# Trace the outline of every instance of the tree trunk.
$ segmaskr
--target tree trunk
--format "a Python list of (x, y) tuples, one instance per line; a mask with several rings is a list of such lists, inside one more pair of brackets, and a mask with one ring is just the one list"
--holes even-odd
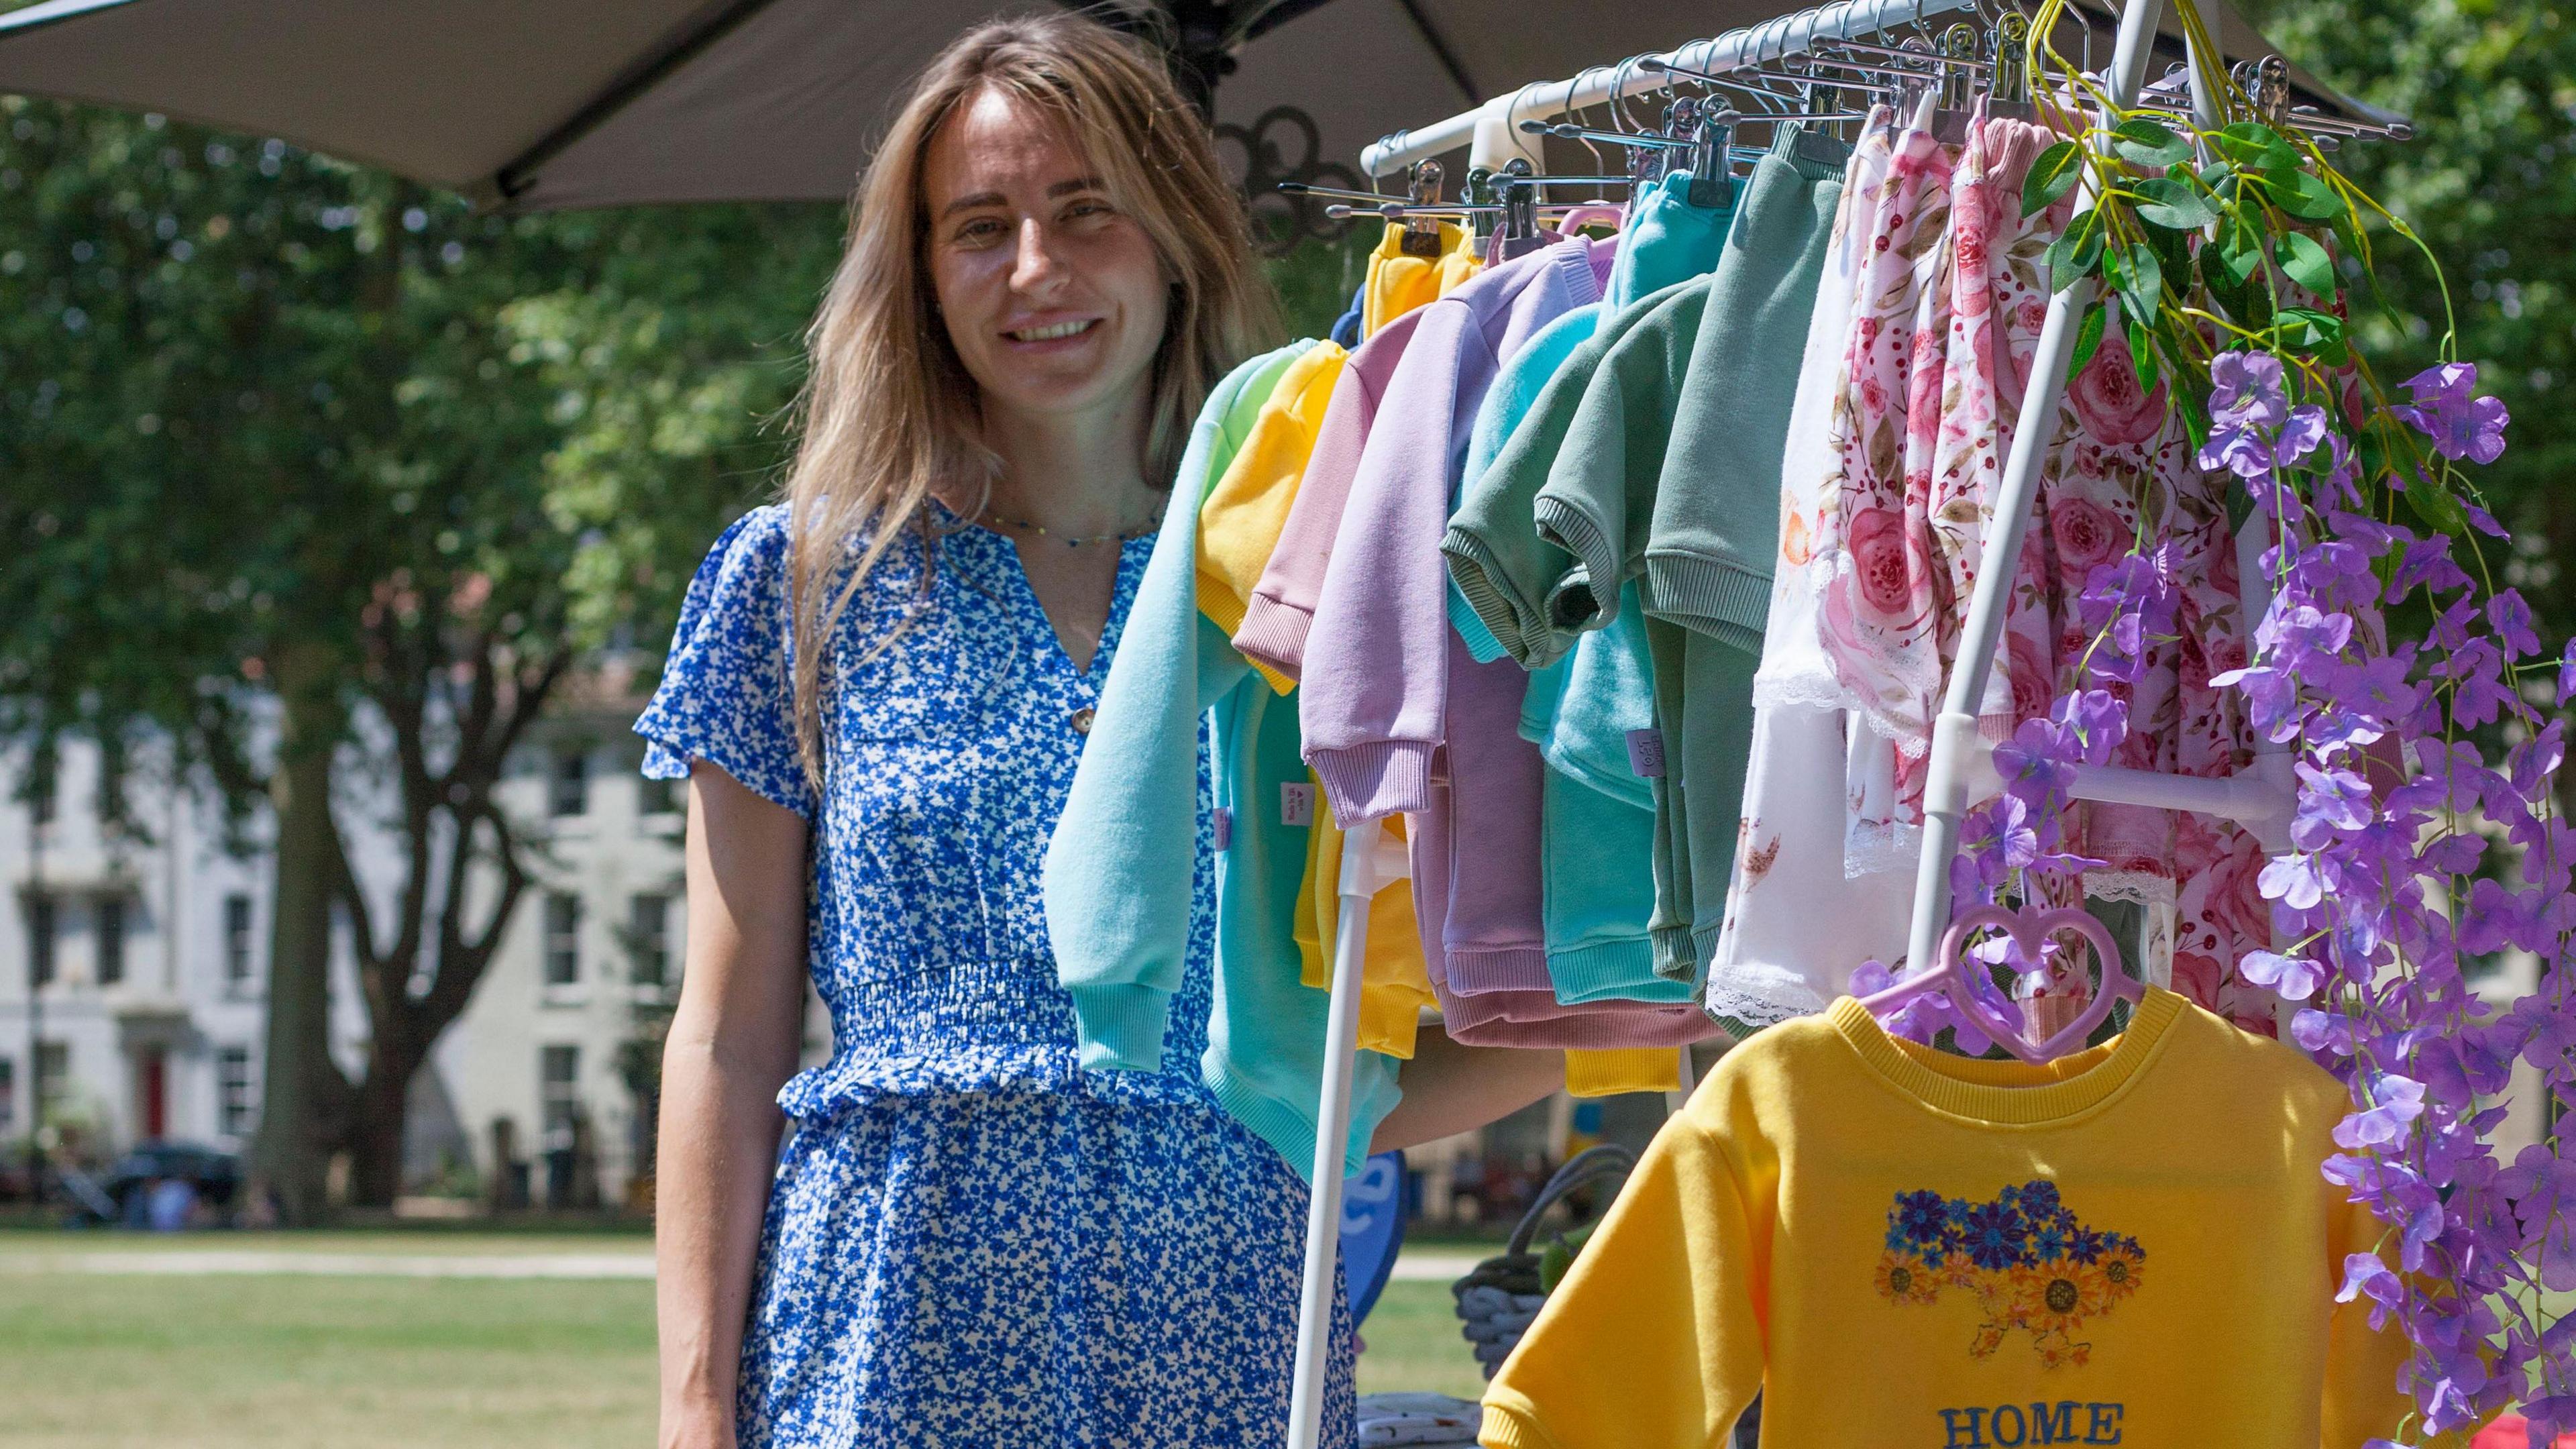
[(345, 1141), (351, 1153), (350, 1200), (352, 1206), (390, 1209), (401, 1188), (406, 1137), (408, 1089), (421, 1064), (418, 1056), (380, 1037), (372, 1045), (368, 1070), (355, 1095)]
[(329, 978), (335, 849), (330, 808), (332, 760), (344, 720), (325, 674), (328, 666), (312, 653), (291, 647), (276, 660), (282, 719), (280, 751), (270, 790), (276, 832), (271, 953), (267, 1000), (261, 1119), (253, 1147), (253, 1173), (268, 1188), (283, 1225), (309, 1225), (325, 1216), (335, 1065), (329, 1057)]

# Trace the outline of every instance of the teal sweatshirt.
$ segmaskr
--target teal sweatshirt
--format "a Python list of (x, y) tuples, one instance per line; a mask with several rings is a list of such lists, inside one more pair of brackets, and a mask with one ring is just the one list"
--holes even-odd
[[(1640, 616), (1633, 609), (1607, 627), (1584, 635), (1566, 657), (1533, 672), (1523, 704), (1520, 733), (1538, 746), (1549, 769), (1543, 787), (1545, 912), (1550, 975), (1559, 1000), (1569, 1004), (1611, 998), (1664, 1002), (1688, 999), (1690, 983), (1656, 974), (1649, 929), (1656, 907), (1654, 784), (1634, 770), (1629, 737), (1655, 728), (1653, 678)], [(1543, 389), (1602, 324), (1648, 294), (1716, 268), (1734, 209), (1690, 204), (1688, 176), (1674, 175), (1643, 196), (1625, 233), (1603, 304), (1571, 312), (1545, 328), (1502, 370), (1475, 424), (1462, 500), (1480, 486), (1490, 465)], [(1451, 579), (1449, 600), (1453, 621), (1477, 658), (1497, 659), (1504, 651)]]
[[(1215, 1002), (1201, 1075), (1221, 1105), (1306, 1176), (1312, 1168), (1329, 996), (1302, 985), (1291, 925), (1306, 854), (1305, 826), (1284, 823), (1279, 785), (1305, 782), (1294, 697), (1275, 696), (1197, 606), (1194, 590), (1199, 506), (1205, 488), (1232, 460), (1282, 371), (1312, 342), (1300, 342), (1239, 367), (1217, 386), (1193, 428), (1164, 522), (1128, 616), (1043, 874), (1044, 898), (1061, 980), (1073, 998), (1085, 1067), (1151, 1069), (1159, 1060), (1167, 1001), (1184, 974), (1191, 936), (1190, 905), (1202, 723), (1208, 724), (1223, 842), (1216, 855)], [(1395, 1059), (1363, 1050), (1356, 1063), (1346, 1172), (1359, 1169), (1374, 1129), (1398, 1098)]]

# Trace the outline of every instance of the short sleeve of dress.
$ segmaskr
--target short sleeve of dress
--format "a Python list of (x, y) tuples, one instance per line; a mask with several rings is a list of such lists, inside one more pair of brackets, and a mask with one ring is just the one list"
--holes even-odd
[(789, 654), (788, 526), (785, 508), (771, 505), (744, 515), (718, 539), (688, 587), (659, 687), (633, 729), (649, 743), (641, 772), (650, 779), (685, 779), (695, 759), (714, 764), (763, 797), (811, 819), (816, 804), (797, 751)]

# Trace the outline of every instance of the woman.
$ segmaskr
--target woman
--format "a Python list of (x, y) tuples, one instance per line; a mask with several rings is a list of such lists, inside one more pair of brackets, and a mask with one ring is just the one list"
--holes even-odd
[[(690, 779), (688, 966), (665, 1057), (658, 1202), (663, 1445), (1270, 1446), (1285, 1426), (1306, 1194), (1290, 1165), (1222, 1113), (1195, 1075), (1211, 998), (1204, 944), (1174, 1005), (1160, 1073), (1084, 1072), (1045, 936), (1038, 873), (1186, 432), (1212, 381), (1261, 344), (1270, 319), (1243, 220), (1197, 123), (1154, 60), (1097, 23), (1063, 16), (985, 24), (954, 43), (916, 85), (860, 187), (849, 246), (815, 325), (802, 441), (782, 505), (756, 510), (727, 531), (692, 584), (660, 690), (640, 721), (650, 776)], [(1456, 1132), (1551, 1090), (1562, 1064), (1523, 1052), (1496, 1066), (1435, 1041), (1380, 1145)], [(831, 1061), (794, 1078), (808, 975), (832, 1016)], [(1351, 1435), (1348, 1332), (1337, 1335), (1326, 1441)]]

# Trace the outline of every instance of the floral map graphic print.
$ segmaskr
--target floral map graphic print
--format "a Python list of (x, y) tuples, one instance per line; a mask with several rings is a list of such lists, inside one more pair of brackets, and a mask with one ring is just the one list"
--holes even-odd
[(1924, 1189), (1896, 1194), (1875, 1279), (1878, 1293), (1899, 1305), (1932, 1305), (1946, 1288), (1972, 1294), (1983, 1317), (1968, 1352), (1979, 1359), (1994, 1355), (2014, 1329), (2026, 1330), (2044, 1367), (2087, 1363), (2092, 1345), (2078, 1337), (2089, 1320), (2106, 1315), (2139, 1289), (2147, 1254), (2134, 1237), (2087, 1227), (2062, 1203), (2056, 1183), (2041, 1179), (2005, 1188), (1982, 1204)]

